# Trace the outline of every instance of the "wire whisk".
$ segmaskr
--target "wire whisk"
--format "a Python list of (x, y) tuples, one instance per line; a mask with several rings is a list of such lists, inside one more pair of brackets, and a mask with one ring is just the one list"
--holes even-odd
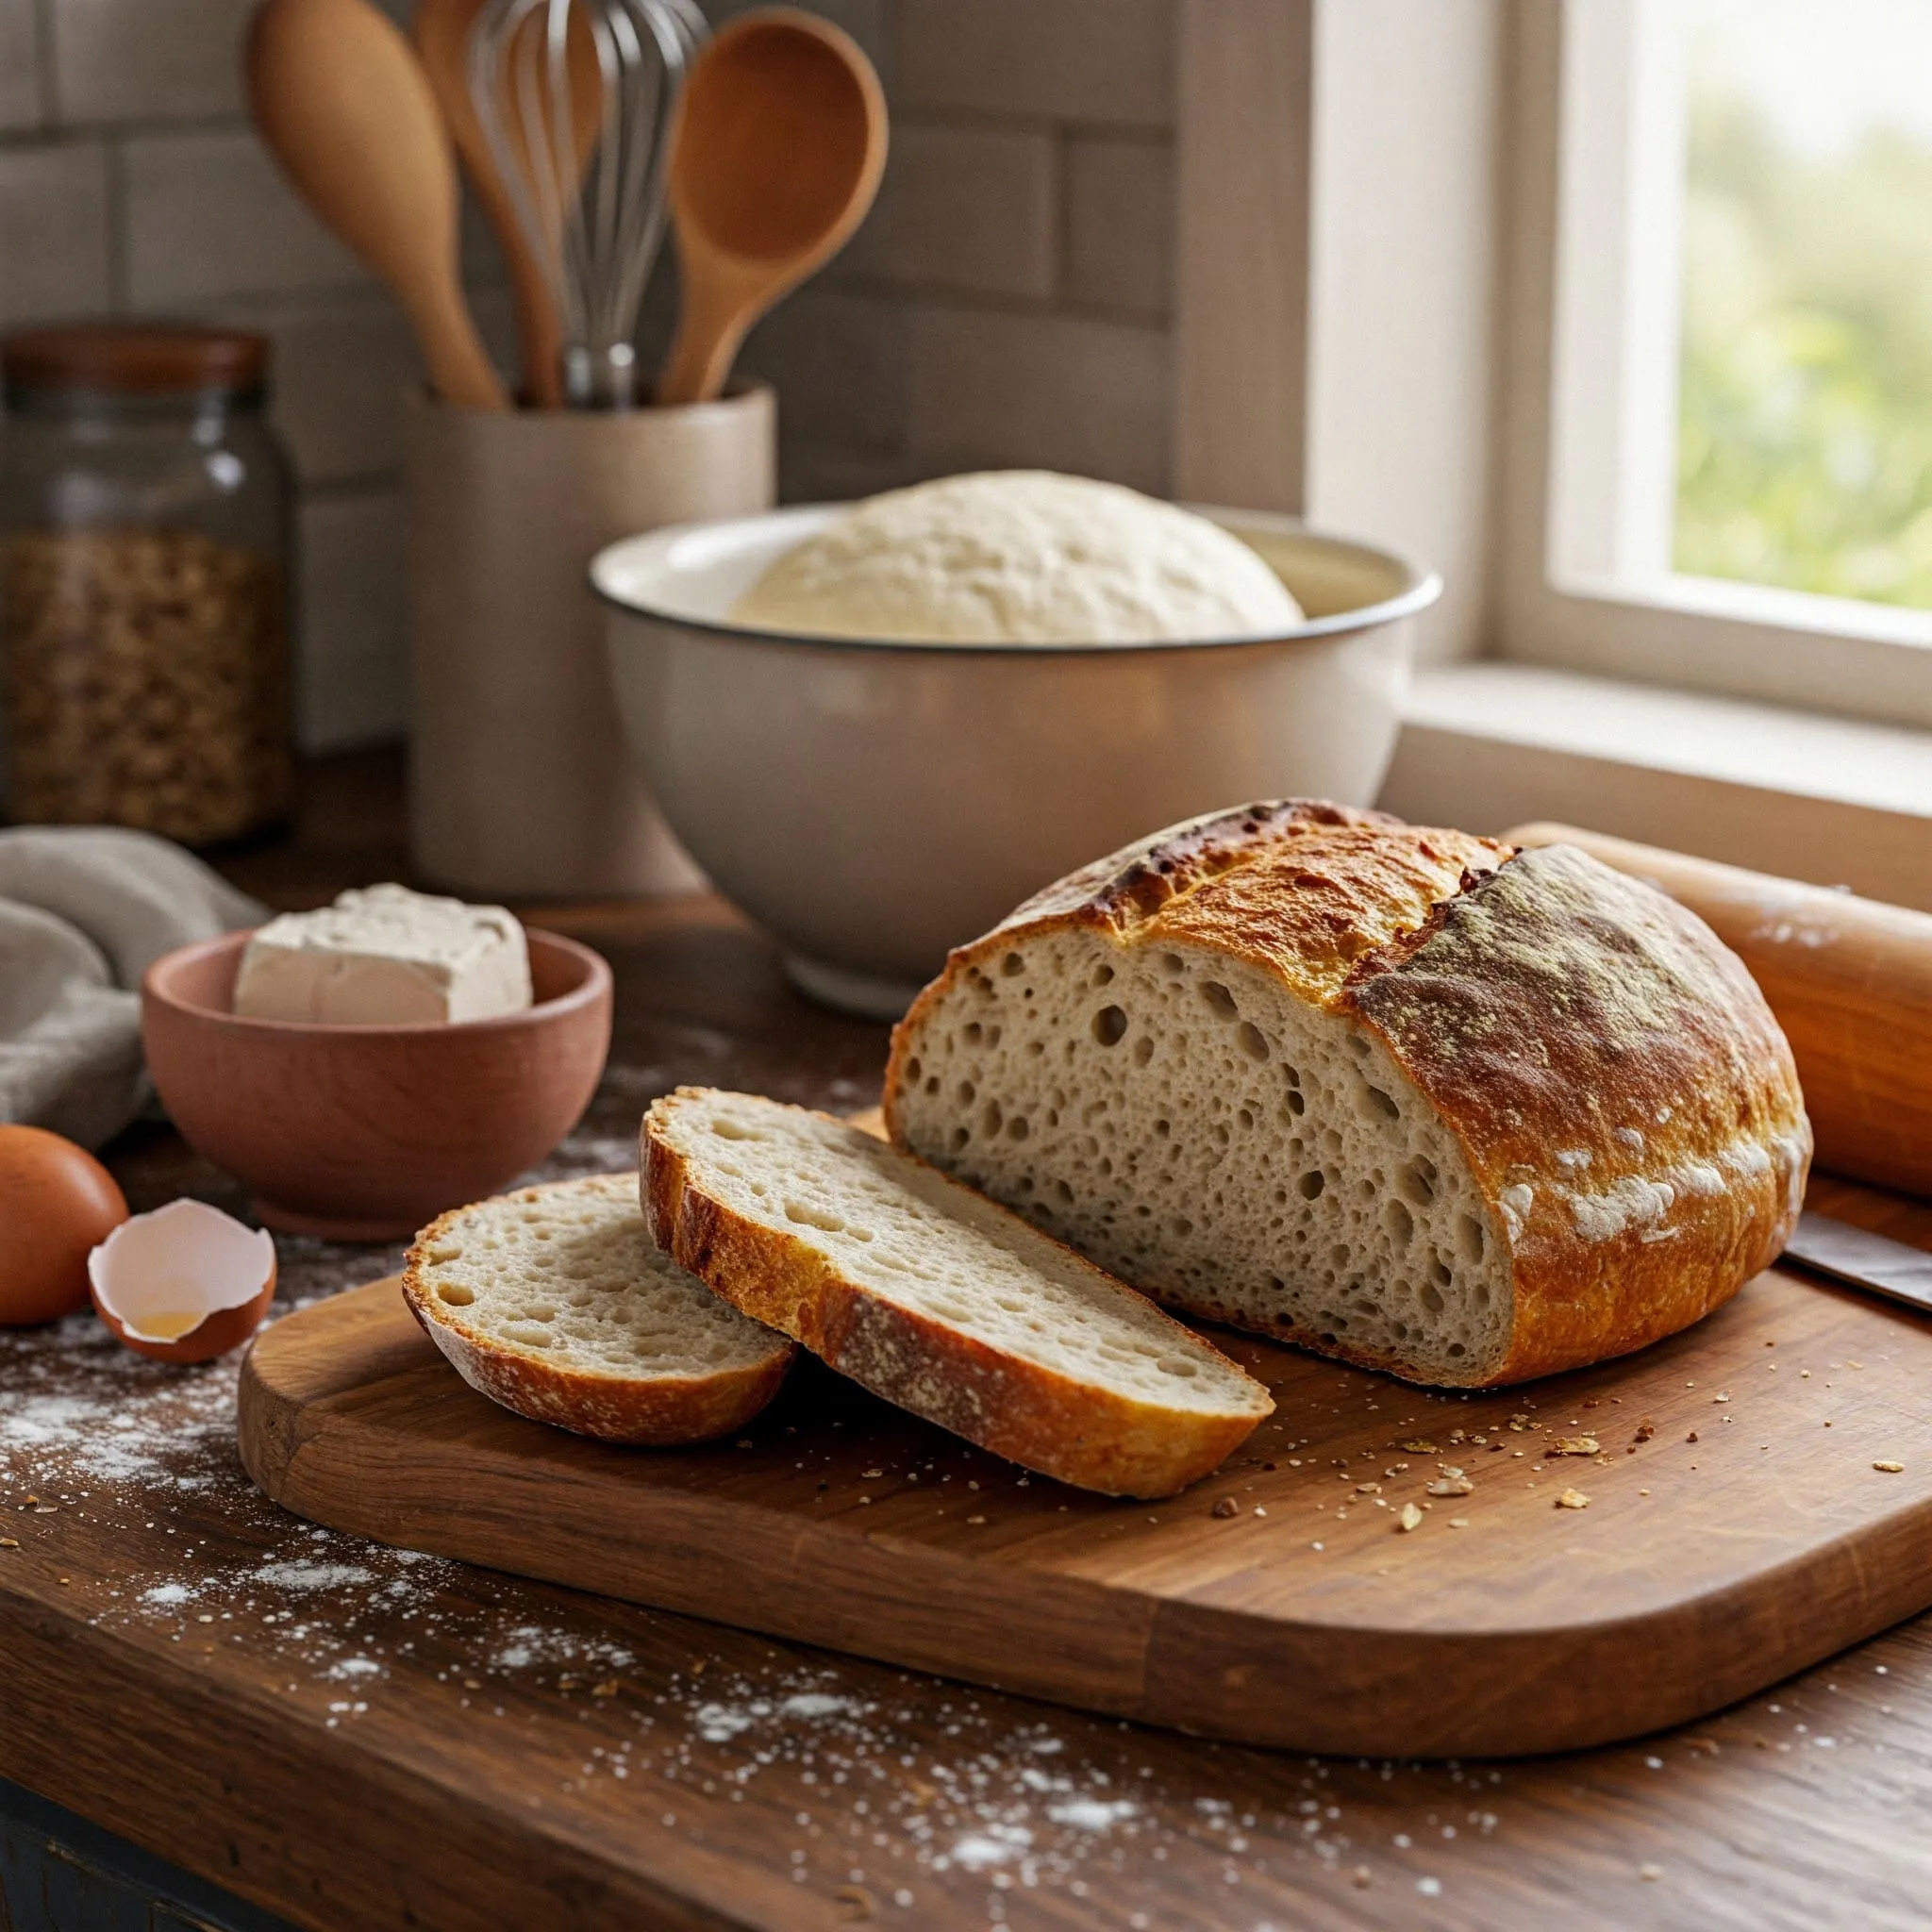
[(663, 236), (668, 154), (676, 98), (691, 57), (708, 31), (692, 0), (492, 0), (477, 17), (468, 46), (469, 82), (477, 117), (529, 246), (550, 283), (563, 334), (562, 376), (565, 399), (572, 407), (623, 409), (640, 401), (633, 334), (642, 296)]

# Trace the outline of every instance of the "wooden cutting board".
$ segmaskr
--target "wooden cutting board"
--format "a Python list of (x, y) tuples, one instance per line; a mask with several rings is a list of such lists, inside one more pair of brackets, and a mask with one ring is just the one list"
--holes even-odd
[(1154, 1505), (1099, 1499), (1024, 1473), (879, 1403), (809, 1360), (741, 1439), (680, 1452), (613, 1449), (513, 1416), (469, 1391), (415, 1325), (391, 1280), (293, 1314), (262, 1334), (242, 1373), (241, 1454), (256, 1483), (296, 1514), (342, 1531), (1102, 1711), (1257, 1743), (1367, 1756), (1518, 1754), (1580, 1747), (1666, 1726), (1718, 1707), (1932, 1604), (1932, 1322), (1774, 1270), (1701, 1326), (1635, 1357), (1509, 1392), (1435, 1394), (1242, 1338), (1219, 1338), (1274, 1390), (1277, 1413), (1223, 1470), (1180, 1498)]

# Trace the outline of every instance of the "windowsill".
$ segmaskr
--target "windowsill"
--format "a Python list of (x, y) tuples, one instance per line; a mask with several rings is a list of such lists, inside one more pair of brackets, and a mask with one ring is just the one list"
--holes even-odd
[(1406, 708), (1407, 723), (1379, 802), (1404, 817), (1492, 833), (1533, 819), (1551, 819), (1932, 910), (1932, 734), (1513, 662), (1483, 661), (1419, 671)]

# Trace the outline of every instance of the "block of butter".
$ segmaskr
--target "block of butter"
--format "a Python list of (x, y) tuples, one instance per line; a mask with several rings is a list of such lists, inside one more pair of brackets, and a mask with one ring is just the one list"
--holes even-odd
[(243, 952), (234, 994), (234, 1012), (246, 1017), (330, 1024), (417, 1024), (468, 1021), (522, 1010), (533, 1000), (525, 937), (518, 920), (503, 907), (471, 907), (457, 899), (419, 894), (397, 884), (344, 891), (328, 908), (276, 917), (252, 935)]

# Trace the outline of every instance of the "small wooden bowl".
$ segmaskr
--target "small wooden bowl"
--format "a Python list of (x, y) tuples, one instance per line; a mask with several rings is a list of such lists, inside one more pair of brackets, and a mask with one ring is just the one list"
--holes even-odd
[(603, 1072), (611, 1031), (612, 980), (607, 962), (589, 948), (553, 933), (527, 932), (536, 1005), (518, 1014), (446, 1025), (345, 1026), (259, 1020), (232, 1012), (233, 990), (247, 935), (241, 931), (171, 952), (151, 965), (142, 984), (142, 1035), (149, 1069), (172, 1120), (192, 1146), (251, 1188), (260, 1220), (271, 1228), (342, 1241), (387, 1241), (408, 1237), (446, 1209), (491, 1195), (548, 1153), (581, 1117)]

